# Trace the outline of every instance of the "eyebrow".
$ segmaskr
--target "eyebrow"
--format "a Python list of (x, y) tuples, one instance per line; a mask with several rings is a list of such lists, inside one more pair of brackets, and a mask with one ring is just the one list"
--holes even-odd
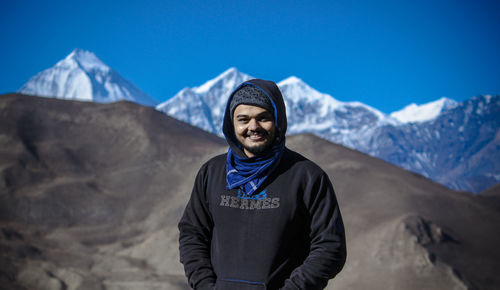
[[(272, 114), (267, 111), (263, 111), (265, 112), (262, 112), (256, 115), (256, 117), (261, 117), (263, 115), (270, 115), (272, 118)], [(235, 116), (237, 117), (235, 118), (244, 117), (249, 117), (249, 115), (245, 114), (239, 114)]]

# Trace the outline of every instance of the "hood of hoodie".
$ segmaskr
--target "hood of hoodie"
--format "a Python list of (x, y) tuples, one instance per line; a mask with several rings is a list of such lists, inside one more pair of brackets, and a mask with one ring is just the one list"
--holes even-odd
[(228, 144), (234, 152), (240, 156), (245, 156), (239, 142), (236, 138), (234, 131), (233, 122), (231, 118), (230, 105), (232, 98), (237, 90), (244, 86), (253, 86), (261, 90), (270, 99), (274, 109), (274, 121), (276, 128), (276, 136), (273, 145), (275, 145), (285, 141), (285, 137), (287, 126), (286, 109), (283, 97), (278, 87), (274, 82), (258, 79), (252, 79), (241, 84), (233, 91), (227, 101), (225, 113), (223, 121), (223, 132)]

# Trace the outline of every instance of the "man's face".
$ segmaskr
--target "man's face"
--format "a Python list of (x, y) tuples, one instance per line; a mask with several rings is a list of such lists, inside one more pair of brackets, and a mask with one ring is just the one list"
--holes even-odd
[(256, 106), (241, 104), (236, 107), (233, 114), (233, 123), (235, 135), (237, 139), (241, 144), (247, 157), (252, 157), (264, 151), (273, 143), (275, 136), (275, 127), (272, 114), (263, 108)]

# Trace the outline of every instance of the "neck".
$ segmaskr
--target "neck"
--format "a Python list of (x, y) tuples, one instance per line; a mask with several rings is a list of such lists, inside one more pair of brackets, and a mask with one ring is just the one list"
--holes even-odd
[(243, 151), (246, 156), (246, 157), (251, 158), (255, 156), (256, 155), (250, 152), (246, 149), (243, 150)]

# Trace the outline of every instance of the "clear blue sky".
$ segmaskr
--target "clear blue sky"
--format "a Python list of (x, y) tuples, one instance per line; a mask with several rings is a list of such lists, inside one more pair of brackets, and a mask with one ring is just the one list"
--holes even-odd
[(360, 101), (388, 113), (413, 102), (421, 104), (445, 96), (460, 101), (481, 94), (500, 94), (500, 1), (488, 0), (350, 1), (93, 1), (26, 1), (5, 0), (0, 2), (0, 93), (15, 91), (36, 73), (52, 66), (75, 48), (91, 50), (106, 63), (149, 95), (160, 102), (171, 97), (184, 87), (200, 85), (231, 67), (256, 77), (279, 81), (293, 74), (319, 91), (330, 94), (341, 101)]

